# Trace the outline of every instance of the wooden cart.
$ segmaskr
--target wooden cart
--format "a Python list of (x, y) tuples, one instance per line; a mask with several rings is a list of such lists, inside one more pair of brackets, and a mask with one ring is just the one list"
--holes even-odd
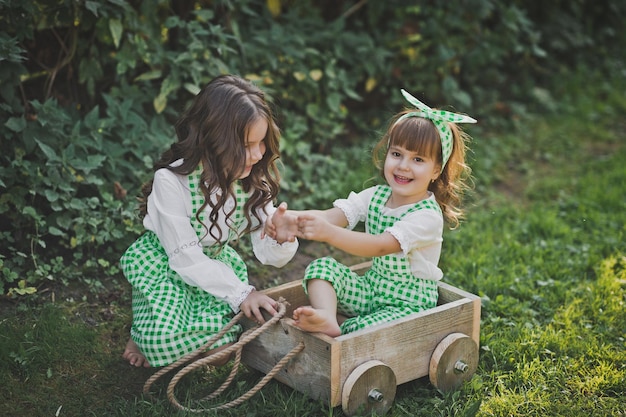
[[(250, 367), (267, 374), (281, 358), (302, 342), (304, 347), (274, 378), (314, 399), (326, 401), (332, 407), (340, 405), (348, 416), (360, 412), (385, 414), (393, 403), (397, 385), (429, 375), (432, 384), (443, 391), (452, 390), (471, 378), (477, 368), (481, 303), (479, 297), (444, 283), (439, 283), (439, 301), (437, 307), (392, 322), (374, 326), (334, 338), (318, 333), (306, 333), (294, 326), (290, 318), (294, 308), (309, 303), (299, 280), (263, 291), (275, 299), (285, 298), (290, 304), (284, 318), (245, 346), (242, 353), (242, 361)], [(242, 324), (245, 330), (254, 327), (254, 323), (243, 319)]]

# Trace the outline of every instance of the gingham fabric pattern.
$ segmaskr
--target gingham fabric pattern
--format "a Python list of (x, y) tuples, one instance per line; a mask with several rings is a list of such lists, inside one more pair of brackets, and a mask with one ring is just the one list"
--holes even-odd
[[(374, 258), (372, 267), (362, 276), (350, 271), (348, 267), (328, 257), (315, 260), (306, 269), (303, 284), (306, 292), (308, 279), (323, 279), (330, 282), (336, 291), (338, 303), (338, 312), (348, 317), (341, 325), (342, 335), (370, 326), (391, 321), (408, 315), (412, 313), (422, 311), (436, 306), (438, 293), (436, 281), (416, 278), (411, 274), (409, 261), (406, 257), (393, 254)], [(441, 214), (440, 206), (431, 200), (422, 200), (398, 217), (382, 215), (382, 210), (391, 193), (390, 186), (379, 186), (370, 202), (366, 224), (366, 231), (371, 234), (380, 234), (409, 213), (419, 210), (434, 210)]]
[[(199, 288), (186, 284), (179, 275), (169, 267), (168, 258), (155, 233), (148, 231), (133, 243), (122, 257), (120, 262), (125, 275), (132, 286), (133, 294), (132, 310), (133, 314), (133, 323), (131, 329), (131, 336), (152, 366), (157, 367), (168, 365), (186, 354), (198, 349), (227, 324), (233, 316), (233, 312), (227, 303), (218, 299)], [(236, 251), (225, 242), (217, 247), (204, 248), (205, 254), (230, 266), (242, 282), (248, 282), (246, 265)], [(189, 175), (189, 184), (192, 190), (192, 201), (193, 213), (191, 221), (199, 239), (206, 234), (206, 229), (195, 219), (195, 214), (204, 201), (203, 194), (197, 189), (200, 179), (200, 169)], [(236, 213), (234, 217), (234, 228), (244, 221), (243, 208), (246, 196), (240, 186), (235, 188), (237, 203)], [(212, 349), (236, 341), (241, 330), (237, 324), (209, 349)], [(229, 239), (237, 235), (231, 230), (228, 235)]]

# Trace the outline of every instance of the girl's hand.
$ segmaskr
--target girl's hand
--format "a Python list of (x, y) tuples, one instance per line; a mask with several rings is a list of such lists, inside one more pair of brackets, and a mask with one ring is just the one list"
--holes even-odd
[(298, 219), (298, 231), (297, 236), (301, 238), (323, 242), (327, 241), (330, 233), (332, 233), (333, 225), (321, 216), (313, 214), (310, 212), (299, 214)]
[(240, 305), (241, 310), (247, 318), (254, 321), (259, 324), (265, 323), (265, 320), (260, 309), (266, 310), (271, 316), (277, 315), (278, 304), (275, 300), (264, 294), (253, 290)]
[(263, 233), (275, 240), (280, 244), (281, 244), (287, 241), (291, 242), (295, 241), (298, 225), (296, 216), (287, 212), (287, 203), (283, 202), (278, 207), (274, 214), (266, 220)]

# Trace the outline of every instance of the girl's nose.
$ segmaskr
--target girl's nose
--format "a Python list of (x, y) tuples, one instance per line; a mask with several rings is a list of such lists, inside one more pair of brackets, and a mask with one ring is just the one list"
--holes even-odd
[(255, 146), (251, 151), (251, 156), (255, 163), (261, 160), (263, 156), (263, 149), (260, 147), (262, 146)]

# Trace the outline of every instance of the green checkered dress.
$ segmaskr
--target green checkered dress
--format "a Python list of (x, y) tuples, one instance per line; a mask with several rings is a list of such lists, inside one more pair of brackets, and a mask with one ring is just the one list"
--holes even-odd
[[(164, 366), (201, 347), (216, 333), (231, 320), (233, 313), (229, 305), (203, 290), (185, 283), (181, 277), (170, 268), (167, 255), (155, 233), (148, 231), (130, 246), (120, 260), (124, 274), (132, 286), (133, 296), (132, 304), (133, 320), (131, 331), (131, 336), (152, 366), (157, 367)], [(236, 232), (230, 229), (227, 241), (222, 244), (203, 248), (206, 255), (230, 266), (242, 282), (248, 282), (246, 265), (233, 248), (227, 243), (236, 236)], [(205, 199), (198, 187), (201, 171), (198, 169), (188, 177), (191, 191), (192, 209), (191, 222), (200, 240), (206, 233), (206, 228), (194, 217)], [(247, 196), (238, 184), (235, 188), (237, 202), (233, 220), (233, 229), (237, 230), (245, 219), (243, 209)], [(211, 349), (236, 341), (242, 328), (235, 326), (210, 348)], [(200, 212), (200, 217), (206, 225), (204, 212)]]
[[(341, 325), (342, 335), (351, 332), (377, 324), (383, 323), (406, 316), (412, 313), (422, 311), (436, 306), (438, 297), (437, 281), (417, 278), (411, 273), (409, 258), (396, 254), (374, 257), (372, 267), (362, 276), (352, 271), (346, 266), (329, 257), (314, 260), (306, 269), (303, 284), (306, 292), (308, 279), (322, 279), (330, 282), (336, 291), (338, 302), (338, 312), (348, 317)], [(366, 232), (372, 234), (380, 234), (408, 214), (418, 210), (434, 210), (441, 214), (440, 206), (434, 200), (422, 200), (398, 217), (383, 215), (382, 211), (391, 193), (390, 186), (378, 186), (370, 202), (366, 222)]]

